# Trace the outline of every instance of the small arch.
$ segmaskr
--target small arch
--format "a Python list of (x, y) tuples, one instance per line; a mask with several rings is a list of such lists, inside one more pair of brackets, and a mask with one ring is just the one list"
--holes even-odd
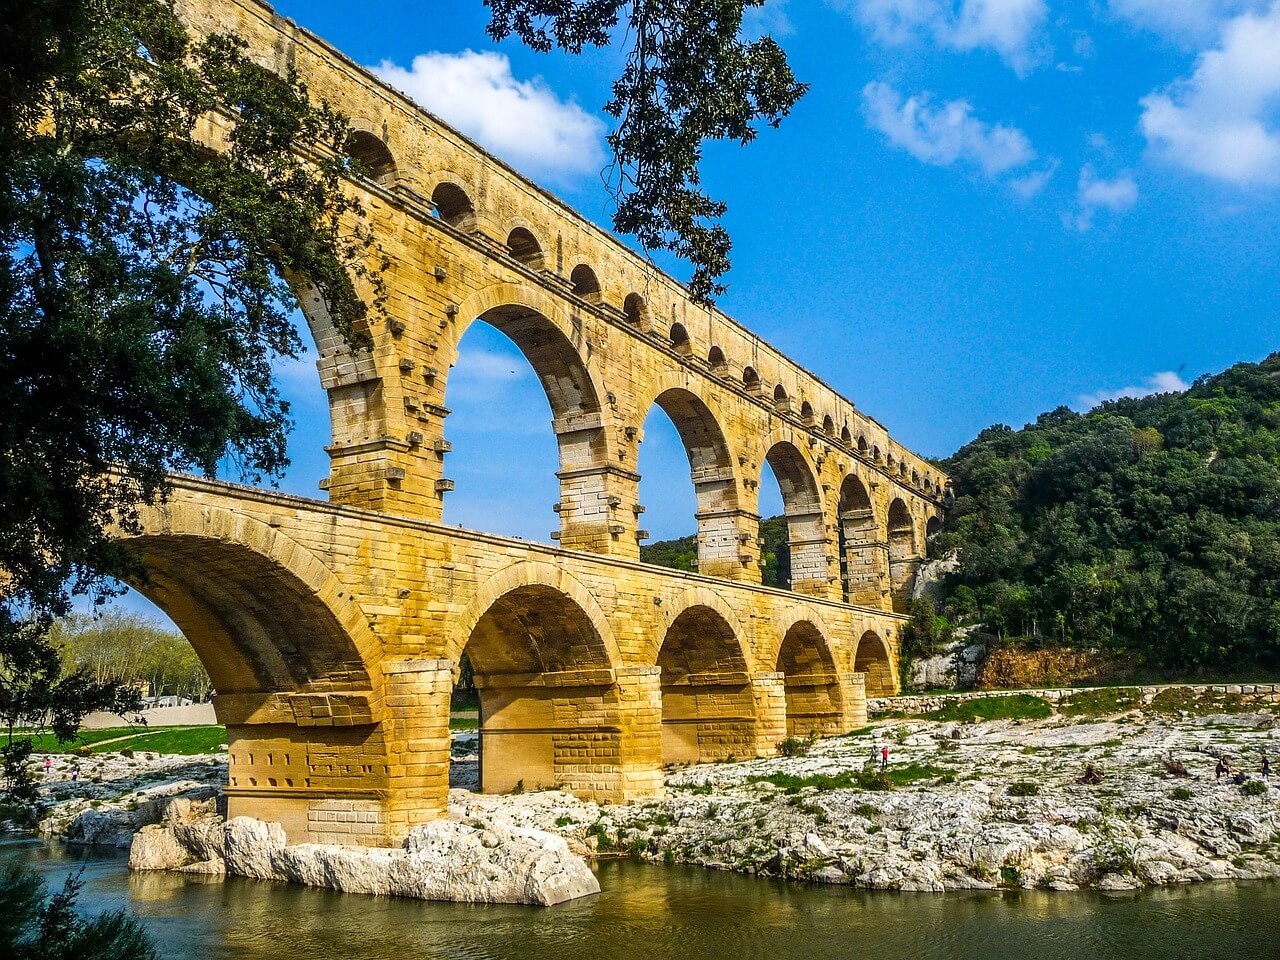
[(816, 476), (809, 462), (794, 443), (781, 439), (768, 448), (765, 460), (777, 481), (786, 517), (790, 567), (790, 588), (808, 592), (825, 590), (828, 579), (827, 564), (825, 556), (825, 526), (821, 496)]
[(571, 741), (562, 736), (578, 727), (575, 714), (555, 709), (556, 692), (567, 687), (606, 704), (615, 697), (609, 646), (588, 611), (557, 587), (536, 583), (517, 586), (500, 595), (475, 622), (466, 639), (464, 653), (472, 667), (479, 704), (479, 785), (484, 793), (505, 793), (522, 786), (530, 790), (573, 785), (573, 766), (583, 761), (573, 756)]
[(815, 418), (815, 414), (813, 406), (809, 401), (806, 400), (801, 403), (800, 414), (802, 419), (806, 425), (813, 425)]
[(882, 638), (873, 630), (868, 630), (860, 637), (855, 655), (854, 671), (865, 674), (866, 696), (870, 698), (892, 696), (896, 691), (894, 673), (887, 646)]
[(662, 702), (662, 745), (664, 764), (691, 763), (755, 756), (755, 707), (750, 685), (747, 661), (742, 645), (728, 621), (711, 606), (698, 604), (685, 608), (670, 624), (658, 653)]
[(623, 309), (627, 322), (633, 326), (643, 329), (646, 325), (648, 310), (646, 300), (639, 293), (631, 293), (624, 300)]
[(887, 590), (887, 570), (873, 505), (867, 490), (860, 478), (851, 474), (842, 482), (837, 513), (839, 550), (842, 580), (846, 602), (869, 606), (881, 607)]
[(816, 625), (807, 620), (799, 620), (787, 630), (780, 648), (775, 669), (784, 675), (787, 734), (794, 737), (841, 733), (842, 697), (834, 660), (828, 642)]
[(599, 304), (602, 299), (600, 283), (594, 270), (586, 264), (580, 264), (573, 269), (570, 277), (573, 294), (593, 304)]
[(744, 367), (742, 378), (744, 387), (750, 392), (758, 394), (762, 387), (761, 379), (757, 371), (750, 365)]
[(834, 420), (829, 414), (823, 417), (822, 431), (828, 436), (834, 438), (835, 433)]
[(845, 446), (852, 447), (853, 445), (853, 439), (852, 434), (847, 425), (842, 427), (841, 434), (841, 441)]
[(868, 441), (864, 435), (859, 435), (857, 442), (857, 449), (859, 453), (864, 456), (868, 456), (870, 452)]
[(872, 445), (872, 457), (873, 461), (878, 463), (881, 462), (882, 456), (882, 452), (878, 445)]
[(396, 163), (389, 149), (382, 139), (370, 132), (355, 129), (348, 138), (345, 145), (345, 154), (353, 162), (354, 172), (389, 188), (395, 184), (397, 173)]
[(714, 345), (709, 349), (707, 360), (713, 371), (720, 372), (724, 371), (727, 367), (727, 363), (725, 355), (722, 349), (718, 345)]
[(692, 350), (692, 345), (687, 331), (683, 324), (677, 322), (672, 324), (669, 335), (669, 339), (672, 346), (677, 352), (683, 356), (689, 356)]
[(926, 527), (926, 538), (932, 538), (942, 529), (943, 523), (941, 519), (937, 517), (931, 517), (927, 520)]
[(507, 249), (512, 258), (533, 270), (541, 270), (544, 265), (544, 257), (542, 247), (532, 232), (525, 227), (516, 227), (509, 234), (506, 243)]
[(430, 196), (435, 216), (454, 227), (464, 231), (474, 229), (476, 223), (475, 208), (470, 198), (462, 188), (454, 183), (445, 181), (437, 185)]
[(776, 384), (773, 395), (775, 410), (780, 413), (787, 413), (790, 409), (790, 404), (787, 392), (782, 384)]
[(887, 517), (887, 526), (889, 550), (889, 568), (893, 610), (905, 614), (909, 605), (910, 595), (918, 563), (915, 525), (908, 507), (901, 498), (895, 498), (890, 505)]
[(911, 479), (913, 484), (919, 486), (920, 482), (920, 476), (917, 470), (911, 470)]

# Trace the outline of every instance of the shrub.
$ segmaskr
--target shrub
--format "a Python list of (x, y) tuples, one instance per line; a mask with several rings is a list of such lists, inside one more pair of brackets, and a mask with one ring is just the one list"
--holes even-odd
[(777, 744), (778, 753), (784, 757), (798, 757), (807, 755), (815, 739), (814, 737), (804, 738), (789, 736)]
[(1259, 780), (1248, 780), (1242, 787), (1242, 791), (1246, 796), (1255, 797), (1266, 795), (1268, 789), (1267, 784)]
[(1040, 786), (1036, 783), (1029, 781), (1017, 781), (1010, 784), (1006, 789), (1006, 793), (1011, 796), (1018, 797), (1027, 797), (1040, 795)]
[(1193, 795), (1190, 789), (1183, 787), (1176, 787), (1171, 792), (1172, 799), (1180, 801), (1186, 801), (1191, 799)]

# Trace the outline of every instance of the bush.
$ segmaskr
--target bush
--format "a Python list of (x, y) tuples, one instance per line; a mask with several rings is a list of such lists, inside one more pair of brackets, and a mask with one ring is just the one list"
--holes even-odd
[(1192, 799), (1193, 794), (1187, 787), (1176, 787), (1171, 792), (1171, 798), (1180, 801), (1186, 801)]
[(779, 742), (777, 748), (780, 755), (784, 757), (798, 757), (807, 755), (811, 747), (816, 740), (816, 734), (812, 733), (807, 737), (803, 738), (790, 736)]
[(1246, 796), (1255, 797), (1264, 796), (1268, 790), (1267, 784), (1259, 780), (1248, 780), (1242, 787), (1242, 791)]
[(1020, 797), (1027, 797), (1040, 795), (1040, 786), (1034, 782), (1028, 781), (1018, 781), (1011, 784), (1006, 788), (1006, 792), (1009, 796)]

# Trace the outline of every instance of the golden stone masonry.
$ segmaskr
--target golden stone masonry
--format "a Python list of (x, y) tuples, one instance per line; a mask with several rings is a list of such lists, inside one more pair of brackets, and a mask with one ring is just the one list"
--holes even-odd
[[(663, 764), (772, 755), (786, 735), (843, 733), (866, 722), (866, 697), (895, 691), (897, 635), (926, 537), (940, 521), (947, 478), (826, 385), (722, 314), (690, 303), (682, 287), (551, 196), (257, 0), (181, 0), (180, 11), (194, 33), (235, 31), (269, 69), (295, 68), (313, 92), (354, 118), (352, 150), (371, 175), (355, 184), (390, 265), (386, 322), (373, 330), (374, 349), (355, 353), (337, 336), (315, 299), (302, 295), (333, 420), (328, 503), (178, 477), (170, 501), (144, 513), (145, 533), (131, 541), (152, 575), (143, 591), (178, 623), (209, 670), (230, 741), (230, 812), (283, 822), (291, 841), (396, 844), (413, 824), (445, 813), (450, 752), (449, 699), (460, 656), (468, 652), (481, 696), (482, 787), (487, 791), (556, 787), (605, 803), (660, 795)], [(539, 376), (550, 402), (560, 455), (557, 548), (441, 525), (448, 480), (446, 385), (461, 336), (476, 319), (495, 325), (519, 346)], [(698, 574), (640, 563), (641, 519), (636, 461), (642, 426), (655, 403), (673, 419), (688, 452), (698, 504)], [(766, 461), (782, 486), (792, 561), (792, 592), (760, 586), (757, 486)], [(207, 138), (219, 143), (219, 120), (210, 119)]]

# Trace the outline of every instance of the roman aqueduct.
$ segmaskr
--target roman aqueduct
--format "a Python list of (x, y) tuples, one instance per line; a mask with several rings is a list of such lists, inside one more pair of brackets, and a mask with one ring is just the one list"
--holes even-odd
[[(846, 732), (866, 721), (866, 697), (895, 689), (897, 633), (924, 543), (941, 516), (948, 479), (833, 390), (721, 313), (690, 303), (683, 289), (610, 236), (320, 41), (256, 0), (182, 0), (181, 13), (194, 32), (233, 31), (271, 69), (295, 68), (313, 91), (354, 119), (352, 151), (368, 174), (355, 182), (389, 263), (387, 321), (373, 330), (373, 350), (355, 352), (334, 332), (318, 302), (304, 302), (333, 421), (328, 502), (178, 477), (168, 502), (144, 512), (144, 532), (130, 542), (151, 573), (144, 591), (179, 624), (212, 675), (219, 719), (229, 728), (231, 812), (281, 821), (292, 840), (386, 844), (445, 809), (448, 788), (450, 692), (465, 650), (480, 689), (483, 789), (559, 787), (605, 803), (660, 793), (664, 764), (772, 754), (787, 734)], [(446, 390), (461, 336), (477, 320), (494, 325), (518, 345), (546, 388), (560, 460), (555, 547), (451, 527), (440, 523), (450, 482)], [(670, 415), (687, 450), (697, 501), (697, 573), (684, 573), (639, 562), (643, 517), (636, 464), (643, 423), (654, 404)], [(792, 567), (791, 591), (761, 587), (757, 484), (766, 462), (777, 476), (784, 500)]]

